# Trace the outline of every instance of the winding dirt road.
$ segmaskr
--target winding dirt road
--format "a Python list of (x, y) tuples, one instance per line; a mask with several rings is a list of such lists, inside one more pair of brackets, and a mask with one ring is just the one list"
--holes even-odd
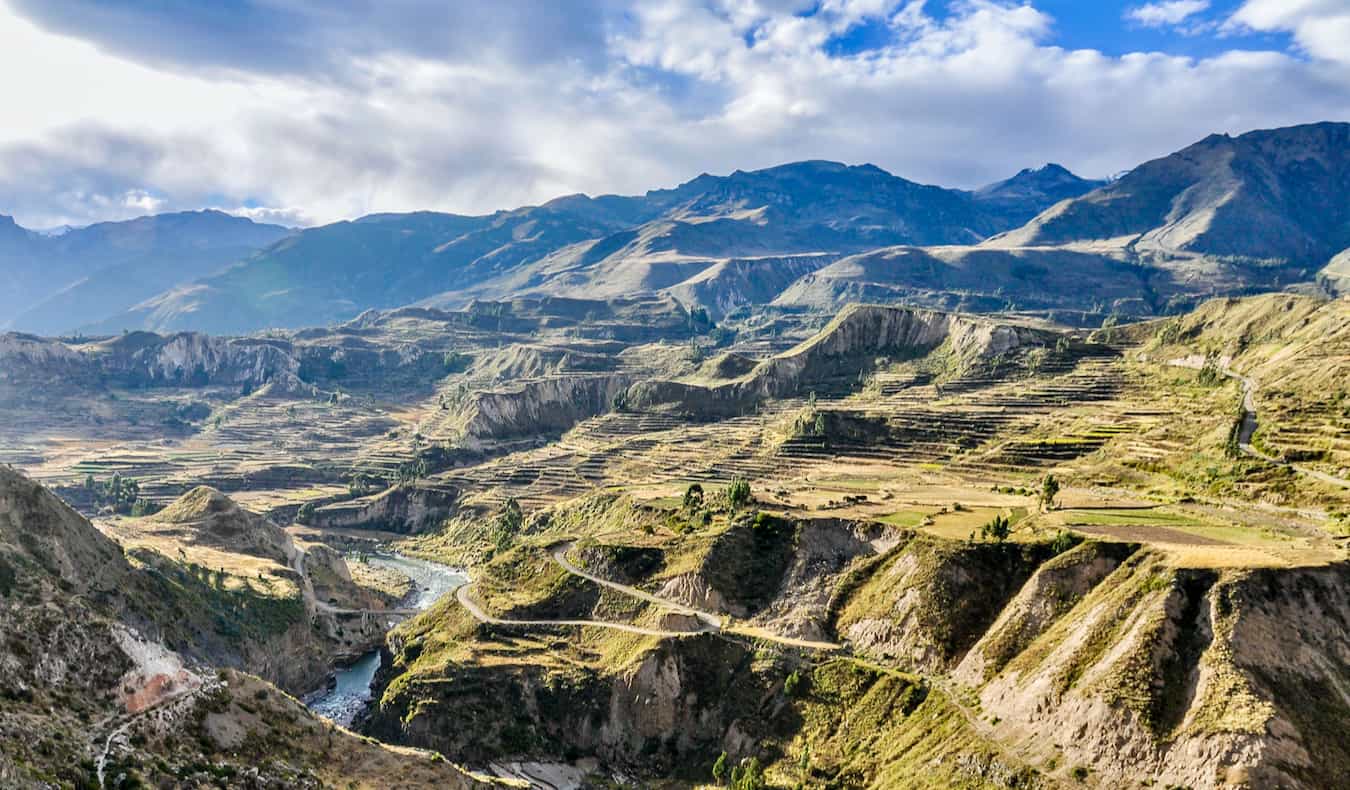
[(694, 631), (685, 631), (681, 632), (656, 629), (622, 623), (587, 619), (577, 620), (550, 619), (530, 620), (506, 619), (493, 616), (487, 613), (470, 597), (469, 590), (470, 585), (466, 583), (457, 587), (455, 593), (458, 601), (475, 619), (488, 624), (508, 626), (541, 627), (584, 626), (597, 627), (665, 638), (678, 638), (692, 636), (702, 632)]
[(748, 626), (725, 627), (724, 618), (718, 614), (694, 608), (675, 601), (657, 596), (637, 588), (597, 576), (578, 567), (567, 559), (566, 554), (573, 544), (566, 542), (553, 547), (550, 552), (552, 559), (567, 572), (628, 596), (677, 613), (695, 617), (700, 622), (700, 628), (692, 631), (673, 631), (591, 619), (577, 620), (518, 620), (497, 618), (484, 611), (471, 597), (468, 582), (455, 589), (457, 601), (477, 620), (488, 624), (534, 627), (567, 626), (591, 626), (665, 638), (681, 638), (706, 633), (733, 634), (799, 648), (829, 651), (841, 649), (841, 645), (835, 643), (785, 637), (758, 627)]
[[(1350, 480), (1332, 475), (1291, 462), (1265, 454), (1251, 445), (1251, 441), (1258, 426), (1256, 401), (1257, 381), (1231, 369), (1224, 357), (1218, 371), (1225, 376), (1240, 383), (1242, 390), (1242, 420), (1239, 428), (1238, 445), (1239, 451), (1248, 456), (1270, 463), (1288, 467), (1297, 473), (1333, 485), (1350, 488)], [(1170, 360), (1170, 365), (1192, 369), (1200, 369), (1204, 364), (1203, 358), (1195, 357)]]

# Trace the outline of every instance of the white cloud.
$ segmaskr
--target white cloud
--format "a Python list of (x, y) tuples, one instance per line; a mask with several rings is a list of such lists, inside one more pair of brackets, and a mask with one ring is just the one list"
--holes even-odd
[[(119, 49), (38, 29), (0, 4), (0, 71), (29, 77), (7, 83), (5, 124), (0, 126), (0, 210), (36, 227), (132, 216), (151, 198), (164, 210), (217, 206), (286, 224), (328, 221), (372, 212), (426, 209), (482, 213), (580, 191), (638, 193), (704, 172), (729, 172), (813, 157), (874, 163), (914, 180), (971, 188), (1045, 161), (1058, 161), (1085, 175), (1104, 175), (1170, 152), (1208, 134), (1350, 117), (1350, 68), (1308, 34), (1298, 34), (1311, 59), (1274, 52), (1233, 52), (1204, 60), (1141, 52), (1118, 57), (1054, 45), (1054, 18), (1029, 4), (960, 0), (944, 18), (926, 12), (923, 2), (767, 0), (637, 0), (606, 22), (594, 56), (525, 57), (511, 47), (432, 55), (433, 46), (352, 53), (339, 68), (273, 69), (174, 67), (160, 56), (141, 63)], [(825, 42), (863, 20), (891, 25), (891, 42), (850, 57), (830, 57)], [(1306, 3), (1305, 14), (1280, 14), (1259, 0), (1248, 0), (1239, 23), (1263, 29), (1302, 29), (1318, 4)]]
[(1230, 19), (1229, 28), (1242, 28), (1266, 32), (1290, 32), (1305, 52), (1315, 57), (1350, 64), (1350, 0), (1246, 0)]
[(1131, 8), (1127, 11), (1126, 18), (1143, 25), (1152, 27), (1175, 26), (1191, 17), (1208, 9), (1210, 4), (1207, 0), (1169, 0), (1165, 2), (1154, 2)]

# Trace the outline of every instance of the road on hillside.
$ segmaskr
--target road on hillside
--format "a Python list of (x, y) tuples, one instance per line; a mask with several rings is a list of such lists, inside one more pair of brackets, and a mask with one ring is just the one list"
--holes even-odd
[(455, 592), (457, 600), (473, 617), (481, 622), (499, 625), (537, 627), (562, 626), (592, 626), (666, 638), (680, 638), (705, 633), (734, 634), (799, 648), (830, 651), (840, 649), (841, 644), (781, 636), (762, 628), (750, 626), (725, 627), (722, 616), (649, 593), (635, 587), (606, 579), (581, 569), (567, 559), (566, 554), (573, 544), (566, 542), (552, 547), (550, 554), (554, 561), (567, 572), (636, 599), (677, 613), (696, 617), (701, 627), (694, 631), (673, 631), (591, 619), (577, 620), (518, 620), (499, 618), (486, 613), (471, 597), (467, 583), (457, 588)]
[(702, 625), (701, 631), (737, 634), (793, 647), (821, 650), (836, 650), (842, 646), (836, 643), (786, 637), (759, 627), (739, 625), (726, 628), (722, 616), (648, 593), (638, 588), (605, 579), (580, 569), (569, 561), (565, 555), (574, 544), (567, 542), (555, 546), (551, 552), (555, 561), (568, 572), (627, 595), (677, 612), (696, 616)]
[(691, 636), (701, 632), (679, 631), (671, 631), (606, 621), (587, 619), (574, 620), (558, 619), (533, 619), (525, 620), (498, 618), (487, 613), (470, 597), (469, 590), (470, 585), (466, 583), (456, 588), (455, 593), (458, 601), (473, 617), (481, 622), (494, 625), (536, 627), (581, 626), (597, 627), (665, 638), (677, 638)]
[[(1258, 426), (1257, 412), (1255, 395), (1258, 386), (1255, 380), (1231, 369), (1225, 360), (1219, 369), (1223, 375), (1239, 382), (1242, 388), (1242, 415), (1239, 429), (1238, 444), (1240, 452), (1251, 457), (1270, 463), (1287, 467), (1302, 475), (1333, 485), (1350, 488), (1350, 480), (1332, 475), (1268, 455), (1252, 446), (1251, 441)], [(1203, 366), (1204, 362), (1195, 358), (1172, 359), (1169, 363), (1174, 366), (1198, 369)]]

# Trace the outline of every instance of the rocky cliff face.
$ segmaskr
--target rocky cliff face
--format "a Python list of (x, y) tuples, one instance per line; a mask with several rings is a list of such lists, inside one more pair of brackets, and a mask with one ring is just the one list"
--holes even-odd
[(480, 392), (474, 394), (459, 418), (465, 445), (472, 449), (483, 449), (495, 441), (560, 433), (589, 417), (604, 413), (612, 409), (616, 398), (632, 381), (628, 374), (560, 376), (527, 381), (511, 390)]
[(452, 513), (459, 499), (459, 492), (452, 488), (435, 487), (423, 484), (396, 485), (374, 495), (318, 507), (310, 523), (321, 528), (347, 528), (374, 529), (404, 533), (413, 533), (428, 529), (441, 522)]
[(310, 396), (320, 393), (320, 388), (358, 388), (375, 384), (388, 388), (424, 385), (447, 374), (444, 354), (404, 343), (381, 344), (339, 335), (299, 343), (290, 339), (259, 337), (228, 338), (189, 332), (168, 335), (134, 332), (100, 341), (78, 343), (11, 333), (0, 336), (0, 381), (29, 386), (59, 383), (64, 387), (99, 387), (109, 385), (129, 387), (190, 387), (225, 386), (246, 391), (270, 385), (276, 392)]
[(920, 357), (941, 347), (949, 352), (955, 368), (966, 367), (1032, 348), (1053, 345), (1056, 335), (1050, 332), (972, 316), (905, 307), (850, 305), (842, 310), (821, 332), (794, 348), (758, 363), (750, 372), (726, 382), (707, 386), (674, 381), (643, 381), (630, 388), (625, 399), (635, 409), (671, 408), (700, 416), (726, 416), (742, 413), (763, 399), (795, 396), (843, 380), (854, 380), (860, 372), (870, 369), (877, 357)]
[[(1326, 568), (1237, 572), (1176, 570), (1152, 555), (1131, 556), (980, 689), (981, 704), (1004, 720), (999, 733), (1012, 739), (1014, 729), (1060, 744), (1070, 758), (1091, 765), (1107, 781), (1124, 781), (1143, 772), (1167, 783), (1196, 787), (1247, 786), (1334, 787), (1350, 763), (1346, 745), (1328, 740), (1328, 732), (1342, 731), (1350, 719), (1350, 636), (1343, 609), (1350, 583), (1350, 570), (1342, 564)], [(1084, 582), (1097, 572), (1083, 565)]]
[[(593, 754), (614, 765), (658, 777), (709, 761), (720, 751), (793, 765), (804, 742), (821, 758), (818, 779), (848, 775), (852, 787), (906, 786), (917, 774), (975, 786), (1052, 787), (1084, 781), (1096, 786), (1119, 786), (1142, 779), (1186, 787), (1334, 787), (1350, 766), (1350, 751), (1340, 736), (1350, 721), (1350, 565), (1259, 570), (1211, 570), (1177, 567), (1164, 554), (1132, 544), (1089, 541), (1074, 546), (953, 541), (862, 523), (754, 519), (682, 548), (588, 544), (578, 550), (580, 561), (684, 603), (735, 614), (778, 633), (844, 640), (849, 650), (837, 658), (762, 644), (755, 654), (735, 634), (636, 640), (584, 628), (540, 651), (539, 630), (481, 626), (454, 606), (442, 611), (436, 624), (395, 632), (383, 696), (369, 723), (371, 733), (480, 760), (534, 754)], [(549, 582), (538, 587), (548, 599), (527, 609), (531, 616), (585, 616), (566, 608), (586, 586)], [(794, 672), (806, 691), (788, 693), (785, 683)]]

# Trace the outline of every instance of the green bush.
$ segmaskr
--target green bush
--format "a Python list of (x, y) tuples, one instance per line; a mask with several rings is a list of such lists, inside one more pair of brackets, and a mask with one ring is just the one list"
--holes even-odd
[(684, 509), (691, 511), (695, 511), (701, 508), (704, 503), (704, 491), (702, 487), (699, 483), (690, 484), (684, 493), (682, 505)]
[(733, 511), (741, 508), (750, 503), (752, 496), (750, 485), (746, 479), (738, 477), (731, 482), (726, 491), (726, 496), (728, 504)]
[(999, 542), (1003, 542), (1008, 538), (1011, 532), (1011, 524), (1008, 518), (1000, 514), (981, 528), (981, 538), (991, 538)]

